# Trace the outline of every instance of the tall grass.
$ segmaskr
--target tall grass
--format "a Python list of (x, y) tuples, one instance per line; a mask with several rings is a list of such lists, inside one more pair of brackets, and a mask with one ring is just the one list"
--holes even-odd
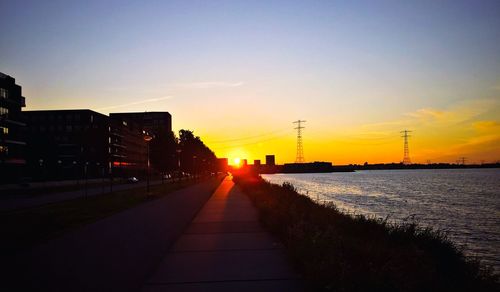
[(445, 233), (428, 228), (419, 227), (417, 223), (393, 224), (383, 220), (357, 215), (350, 215), (340, 212), (333, 204), (319, 205), (307, 197), (297, 193), (293, 185), (285, 183), (281, 186), (268, 183), (256, 176), (239, 176), (234, 179), (250, 197), (260, 212), (260, 218), (264, 226), (278, 237), (288, 249), (292, 261), (310, 285), (311, 290), (352, 291), (499, 291), (498, 277), (489, 268), (481, 266), (477, 260), (467, 258), (459, 248), (447, 238)]

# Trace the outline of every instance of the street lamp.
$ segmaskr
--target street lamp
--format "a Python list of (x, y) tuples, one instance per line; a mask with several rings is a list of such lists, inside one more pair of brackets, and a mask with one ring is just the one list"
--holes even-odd
[(57, 161), (58, 167), (59, 179), (62, 180), (62, 176), (63, 176), (61, 165), (62, 165), (62, 161), (60, 160)]
[(146, 132), (142, 132), (145, 133), (144, 138), (147, 144), (147, 193), (149, 193), (150, 189), (150, 144), (149, 142), (154, 138)]
[(43, 159), (39, 159), (38, 163), (39, 161), (40, 171), (40, 178), (42, 182), (43, 180), (43, 175), (44, 177), (43, 172), (43, 164), (44, 160)]
[(193, 155), (193, 176), (196, 181), (196, 160), (197, 156), (195, 155)]
[(101, 179), (102, 189), (102, 193), (104, 193), (104, 165), (103, 167), (99, 166), (101, 165), (100, 162), (96, 162), (97, 169), (100, 173)]
[(79, 177), (77, 173), (77, 162), (75, 161), (72, 162), (73, 166), (73, 174), (77, 181), (77, 186), (79, 186)]
[(182, 150), (180, 149), (176, 149), (178, 161), (177, 160), (178, 164), (178, 179), (180, 182), (181, 178), (181, 166), (180, 157)]
[(89, 162), (85, 162), (84, 166), (84, 170), (85, 186), (85, 198), (87, 198), (88, 194), (88, 168)]

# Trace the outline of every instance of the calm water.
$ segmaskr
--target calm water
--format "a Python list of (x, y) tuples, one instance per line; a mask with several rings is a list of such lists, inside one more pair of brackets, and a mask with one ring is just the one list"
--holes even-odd
[(360, 214), (371, 215), (384, 218), (388, 215), (391, 221), (403, 221), (411, 215), (423, 225), (429, 225), (447, 231), (451, 239), (460, 245), (465, 245), (465, 250), (468, 255), (479, 256), (484, 262), (493, 266), (498, 274), (500, 270), (500, 169), (454, 169), (452, 170), (384, 170), (360, 171), (352, 173), (304, 174), (284, 174), (262, 175), (263, 178), (273, 183), (290, 182), (303, 194), (320, 201), (333, 201), (342, 211)]

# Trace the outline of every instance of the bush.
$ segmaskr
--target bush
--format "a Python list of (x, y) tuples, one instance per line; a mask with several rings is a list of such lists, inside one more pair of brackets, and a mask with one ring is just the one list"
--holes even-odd
[(293, 263), (314, 290), (353, 291), (489, 291), (499, 290), (498, 279), (491, 269), (481, 266), (477, 260), (466, 258), (461, 250), (447, 238), (445, 233), (428, 228), (422, 228), (417, 223), (392, 224), (385, 220), (356, 215), (350, 215), (340, 212), (333, 204), (321, 205), (315, 203), (308, 197), (298, 194), (292, 184), (286, 183), (281, 186), (270, 184), (255, 176), (235, 177), (236, 182), (252, 200), (260, 213), (260, 218), (263, 225), (280, 239), (287, 248)]

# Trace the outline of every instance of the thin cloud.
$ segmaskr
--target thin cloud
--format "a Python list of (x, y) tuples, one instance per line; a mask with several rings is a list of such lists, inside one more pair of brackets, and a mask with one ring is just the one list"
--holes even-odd
[(423, 125), (446, 126), (452, 126), (473, 121), (483, 114), (493, 109), (499, 108), (499, 102), (493, 99), (478, 99), (476, 100), (469, 100), (461, 102), (442, 110), (433, 108), (423, 108), (410, 112), (404, 113), (400, 118), (383, 122), (366, 124), (361, 127), (365, 129), (379, 129), (383, 128), (390, 129), (412, 127), (419, 127)]
[(208, 82), (199, 82), (189, 83), (179, 84), (176, 86), (187, 88), (201, 89), (214, 88), (224, 88), (239, 87), (245, 84), (243, 83), (245, 82), (230, 82), (214, 81), (210, 81)]
[(105, 110), (118, 108), (136, 105), (143, 104), (152, 103), (165, 100), (170, 99), (173, 97), (171, 96), (166, 96), (164, 97), (147, 99), (139, 101), (127, 103), (116, 105), (105, 107), (103, 107), (96, 110)]

